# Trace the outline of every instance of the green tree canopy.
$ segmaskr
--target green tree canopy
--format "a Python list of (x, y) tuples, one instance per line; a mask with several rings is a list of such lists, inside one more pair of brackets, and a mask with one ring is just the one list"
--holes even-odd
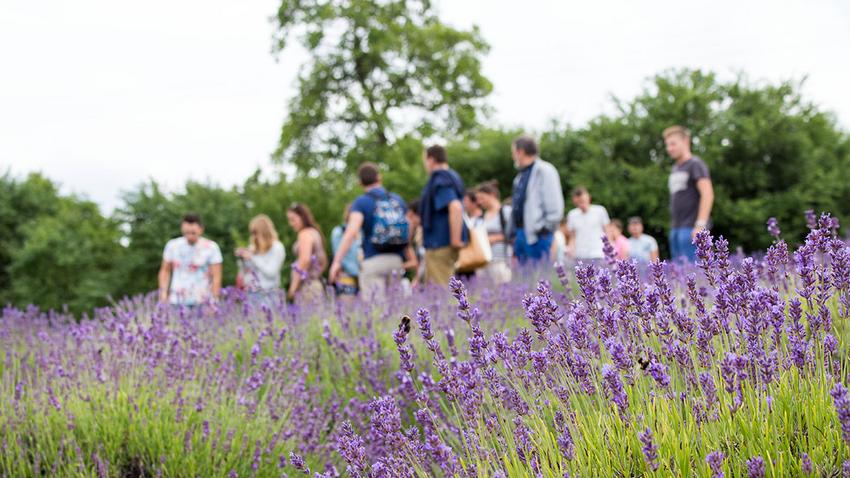
[(283, 126), (276, 158), (295, 164), (302, 172), (321, 167), (354, 166), (367, 158), (381, 163), (396, 139), (412, 134), (427, 137), (437, 132), (448, 135), (466, 132), (475, 126), (484, 107), (482, 99), (490, 93), (492, 85), (481, 73), (480, 58), (489, 48), (477, 29), (460, 30), (441, 23), (429, 0), (282, 0), (277, 16), (276, 49), (281, 52), (295, 38), (308, 52), (311, 58), (302, 68), (297, 79), (298, 93), (290, 102), (288, 116)]
[(54, 183), (39, 174), (32, 174), (20, 182), (7, 174), (0, 179), (0, 297), (6, 303), (22, 306), (33, 303), (45, 308), (61, 309), (65, 306), (73, 312), (79, 313), (92, 307), (106, 305), (109, 296), (122, 292), (116, 285), (117, 270), (125, 254), (119, 242), (121, 235), (117, 222), (105, 218), (94, 203), (71, 196), (62, 196)]

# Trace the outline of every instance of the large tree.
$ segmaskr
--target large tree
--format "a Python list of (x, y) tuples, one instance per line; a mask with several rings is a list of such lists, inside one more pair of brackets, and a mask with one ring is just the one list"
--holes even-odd
[(488, 49), (477, 28), (466, 30), (456, 29), (440, 22), (429, 0), (282, 0), (277, 16), (276, 51), (282, 51), (295, 39), (306, 49), (311, 58), (302, 67), (297, 80), (298, 92), (290, 102), (276, 155), (278, 159), (295, 164), (303, 172), (321, 167), (350, 166), (367, 158), (381, 162), (389, 152), (387, 148), (403, 136), (427, 137), (436, 133), (447, 136), (468, 131), (476, 125), (484, 107), (483, 98), (491, 92), (492, 85), (481, 73), (481, 57)]

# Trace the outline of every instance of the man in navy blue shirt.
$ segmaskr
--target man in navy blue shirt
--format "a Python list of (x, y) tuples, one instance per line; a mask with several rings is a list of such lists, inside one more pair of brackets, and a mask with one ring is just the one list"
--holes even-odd
[(429, 283), (446, 286), (454, 273), (460, 250), (465, 244), (465, 231), (463, 225), (463, 210), (462, 201), (465, 191), (463, 182), (457, 172), (449, 168), (446, 151), (442, 146), (436, 145), (428, 148), (424, 154), (424, 162), (426, 170), (429, 174), (429, 179), (423, 191), (420, 204), (425, 252), (425, 280)]
[(402, 207), (401, 214), (406, 213), (406, 204), (399, 196), (384, 189), (378, 167), (372, 163), (364, 163), (358, 169), (357, 175), (364, 192), (352, 204), (344, 235), (329, 271), (330, 282), (335, 282), (340, 273), (343, 261), (359, 231), (362, 235), (363, 259), (359, 276), (359, 285), (365, 296), (385, 292), (388, 284), (394, 277), (398, 278), (403, 275), (403, 260), (404, 248), (400, 247), (398, 251), (387, 252), (378, 250), (372, 238), (376, 209), (378, 201), (391, 198), (396, 200)]

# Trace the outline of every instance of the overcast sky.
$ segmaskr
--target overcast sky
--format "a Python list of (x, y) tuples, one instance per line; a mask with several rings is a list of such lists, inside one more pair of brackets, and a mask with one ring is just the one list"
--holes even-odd
[[(304, 55), (296, 51), (275, 59), (271, 54), (271, 22), (278, 2), (271, 0), (150, 0), (144, 3), (113, 0), (3, 0), (0, 4), (0, 173), (10, 171), (18, 177), (36, 170), (61, 183), (64, 191), (88, 196), (109, 211), (120, 202), (120, 193), (151, 177), (174, 189), (190, 178), (237, 185), (258, 167), (268, 167), (293, 88), (294, 75)], [(850, 124), (850, 1), (723, 0), (696, 2), (648, 0), (546, 1), (444, 0), (436, 2), (445, 21), (459, 27), (477, 24), (492, 47), (483, 68), (496, 87), (490, 101), (496, 123), (539, 130), (553, 118), (579, 126), (610, 107), (610, 95), (629, 98), (640, 91), (649, 76), (669, 68), (689, 67), (713, 70), (726, 79), (745, 71), (752, 80), (773, 82), (807, 76), (805, 96), (835, 114), (845, 131)]]

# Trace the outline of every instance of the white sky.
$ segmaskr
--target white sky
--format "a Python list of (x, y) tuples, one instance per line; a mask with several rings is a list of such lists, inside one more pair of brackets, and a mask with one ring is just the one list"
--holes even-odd
[[(279, 3), (273, 0), (150, 0), (142, 3), (117, 0), (3, 0), (0, 4), (0, 172), (10, 171), (17, 176), (36, 170), (61, 183), (64, 191), (83, 195), (100, 203), (107, 211), (120, 204), (120, 194), (150, 177), (174, 189), (190, 178), (238, 185), (258, 167), (268, 167), (303, 53), (293, 51), (275, 60), (270, 53), (272, 26), (269, 20)], [(494, 123), (540, 130), (553, 118), (579, 126), (610, 107), (611, 94), (628, 99), (640, 91), (648, 77), (667, 68), (689, 67), (710, 69), (729, 79), (742, 70), (753, 80), (770, 81), (807, 77), (806, 97), (834, 113), (845, 131), (850, 125), (850, 1), (721, 0), (696, 2), (649, 0), (544, 1), (444, 0), (437, 2), (444, 20), (462, 28), (476, 22), (493, 48), (484, 61), (485, 74), (494, 82)]]

